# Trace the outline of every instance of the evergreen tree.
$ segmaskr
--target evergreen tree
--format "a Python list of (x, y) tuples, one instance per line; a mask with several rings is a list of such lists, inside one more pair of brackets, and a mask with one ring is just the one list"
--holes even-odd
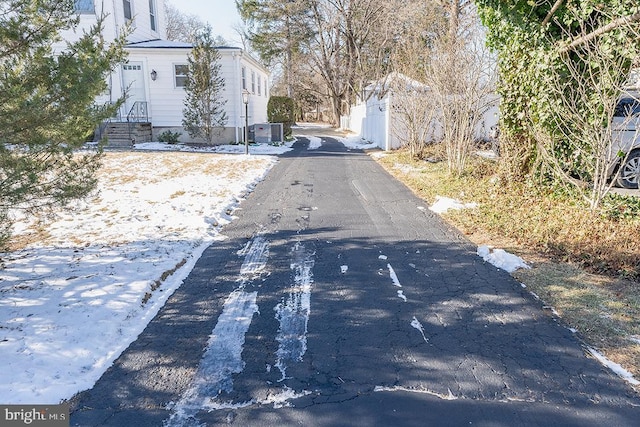
[(96, 182), (93, 174), (99, 166), (100, 152), (79, 155), (76, 149), (82, 146), (92, 134), (98, 124), (112, 115), (117, 106), (95, 106), (95, 98), (107, 89), (106, 77), (116, 65), (124, 60), (124, 35), (109, 45), (101, 35), (102, 19), (76, 42), (68, 44), (62, 52), (53, 52), (53, 45), (60, 40), (60, 31), (74, 28), (78, 21), (73, 0), (42, 1), (24, 0), (0, 0), (0, 244), (10, 235), (12, 209), (19, 209), (32, 214), (42, 209), (65, 205), (71, 200), (84, 197), (94, 189)]
[(236, 0), (236, 5), (243, 20), (248, 27), (247, 35), (252, 47), (268, 65), (278, 65), (282, 67), (284, 82), (287, 96), (295, 98), (295, 81), (297, 77), (294, 63), (301, 53), (301, 47), (303, 43), (311, 38), (313, 33), (308, 17), (309, 11), (306, 0)]
[(183, 112), (184, 117), (182, 122), (183, 126), (192, 138), (203, 138), (207, 143), (211, 143), (214, 137), (225, 127), (228, 118), (224, 107), (227, 101), (221, 94), (226, 84), (221, 74), (220, 54), (214, 45), (211, 26), (207, 26), (198, 36), (197, 40), (188, 59), (189, 64), (185, 86), (186, 95)]

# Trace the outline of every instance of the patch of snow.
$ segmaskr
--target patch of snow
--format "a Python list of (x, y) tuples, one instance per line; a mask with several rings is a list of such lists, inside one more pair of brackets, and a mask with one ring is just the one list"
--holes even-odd
[(428, 343), (428, 340), (425, 335), (423, 326), (418, 320), (415, 316), (414, 316), (411, 322), (411, 326), (421, 332), (424, 341)]
[(391, 265), (392, 264), (387, 264), (387, 265), (389, 272), (390, 277), (394, 285), (398, 287), (402, 287), (401, 283), (400, 282), (396, 273)]
[(463, 203), (457, 200), (445, 197), (437, 196), (435, 202), (428, 208), (432, 211), (439, 214), (445, 213), (451, 209), (460, 210), (458, 209), (474, 208), (478, 207), (478, 203)]
[(231, 293), (225, 302), (223, 310), (211, 335), (202, 359), (190, 386), (181, 399), (173, 409), (173, 413), (164, 426), (183, 426), (187, 420), (194, 419), (196, 414), (223, 391), (231, 392), (233, 388), (233, 382), (232, 375), (243, 371), (245, 364), (241, 356), (246, 336), (254, 314), (258, 313), (257, 298), (257, 292), (247, 293), (240, 289)]
[(402, 290), (398, 290), (397, 292), (397, 296), (403, 300), (405, 302), (407, 302), (407, 297), (404, 295)]
[(379, 254), (378, 259), (383, 260), (387, 260), (388, 257), (385, 255), (380, 255)]
[(257, 402), (264, 405), (269, 404), (273, 404), (273, 409), (278, 409), (287, 407), (291, 407), (292, 405), (289, 401), (303, 397), (312, 393), (305, 390), (301, 392), (297, 393), (293, 390), (285, 386), (281, 392), (277, 394), (270, 395), (265, 399)]
[(343, 274), (347, 273), (348, 269), (348, 265), (343, 265), (339, 268), (341, 268), (341, 273)]
[(521, 268), (526, 269), (531, 268), (519, 257), (507, 252), (502, 249), (491, 249), (489, 246), (483, 245), (478, 247), (477, 254), (486, 261), (499, 268), (511, 273)]
[[(254, 405), (256, 401), (252, 400), (245, 402), (235, 403), (231, 401), (220, 402), (220, 401), (215, 400), (206, 403), (206, 408), (202, 409), (212, 410), (235, 409), (240, 409), (248, 407)], [(162, 425), (166, 427), (170, 427), (170, 420)], [(185, 423), (186, 418), (180, 421)], [(190, 424), (179, 424), (181, 426), (188, 425)]]
[(439, 398), (445, 400), (457, 400), (458, 398), (454, 396), (450, 389), (448, 389), (448, 394), (444, 394), (422, 389), (417, 389), (398, 386), (389, 387), (379, 386), (374, 387), (374, 392), (399, 392), (397, 391), (432, 395)]
[[(159, 142), (148, 142), (144, 143), (138, 143), (133, 146), (134, 150), (146, 151), (172, 151), (204, 153), (239, 154), (244, 155), (246, 149), (243, 143), (232, 145), (198, 146), (194, 146), (182, 144), (170, 144)], [(272, 144), (249, 144), (248, 148), (250, 155), (274, 155), (283, 154), (293, 149), (292, 145), (295, 140), (278, 145)]]
[[(206, 349), (191, 384), (178, 403), (172, 407), (173, 413), (168, 421), (164, 425), (168, 427), (184, 425), (189, 420), (194, 420), (197, 412), (211, 404), (222, 391), (229, 393), (233, 388), (233, 382), (232, 375), (242, 372), (245, 366), (242, 355), (246, 334), (250, 326), (253, 316), (259, 312), (257, 304), (257, 292), (245, 293), (245, 288), (248, 283), (259, 276), (264, 270), (268, 261), (269, 249), (269, 243), (263, 236), (257, 236), (237, 255), (245, 257), (240, 270), (239, 287), (230, 294), (224, 304), (222, 313), (219, 317), (208, 342)], [(213, 403), (220, 407), (229, 407), (229, 404)], [(251, 403), (241, 403), (246, 406)]]
[(314, 136), (310, 136), (308, 137), (309, 141), (309, 145), (308, 149), (311, 150), (315, 150), (319, 149), (322, 145), (322, 138)]
[(608, 359), (603, 355), (596, 350), (590, 347), (586, 347), (590, 354), (595, 358), (602, 364), (629, 383), (633, 385), (640, 385), (640, 381), (636, 380), (631, 373), (626, 370), (620, 365)]
[(388, 156), (388, 153), (381, 151), (377, 152), (373, 152), (369, 154), (372, 158), (376, 158), (379, 159)]
[(290, 267), (294, 274), (294, 282), (287, 299), (275, 307), (276, 317), (280, 325), (276, 338), (279, 344), (276, 354), (276, 366), (282, 374), (281, 381), (286, 380), (286, 369), (289, 363), (301, 362), (307, 348), (307, 328), (310, 312), (310, 302), (313, 279), (314, 253), (307, 251), (299, 241), (292, 250), (292, 260)]
[(238, 253), (240, 256), (244, 255), (244, 259), (240, 269), (240, 278), (243, 284), (255, 279), (258, 276), (265, 270), (267, 264), (269, 253), (269, 243), (263, 236), (257, 236), (252, 240), (251, 240), (244, 250)]
[(356, 149), (363, 150), (373, 148), (378, 148), (372, 142), (364, 140), (358, 135), (351, 135), (353, 136), (344, 137), (339, 139), (341, 143), (343, 143), (347, 148), (352, 149)]
[[(11, 404), (54, 404), (92, 387), (113, 362), (141, 332), (188, 275), (206, 248), (213, 242), (224, 237), (219, 234), (220, 226), (233, 220), (233, 212), (278, 159), (261, 156), (231, 156), (212, 154), (145, 152), (105, 153), (103, 167), (98, 173), (98, 190), (94, 196), (44, 222), (45, 238), (20, 250), (1, 255), (5, 267), (0, 272), (0, 347), (4, 366), (0, 373), (0, 402)], [(17, 236), (33, 232), (38, 226), (37, 221), (19, 217), (14, 231)], [(261, 265), (257, 259), (253, 266), (245, 265), (245, 273), (253, 271)]]

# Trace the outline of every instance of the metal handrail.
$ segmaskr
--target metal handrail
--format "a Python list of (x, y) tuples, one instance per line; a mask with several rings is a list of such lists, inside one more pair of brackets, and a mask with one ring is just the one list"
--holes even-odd
[(127, 122), (148, 122), (148, 103), (145, 101), (135, 101), (133, 105), (127, 115)]

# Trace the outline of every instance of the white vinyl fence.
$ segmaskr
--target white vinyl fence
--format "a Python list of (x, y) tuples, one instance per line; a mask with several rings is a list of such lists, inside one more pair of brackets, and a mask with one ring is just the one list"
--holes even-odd
[[(360, 135), (364, 139), (387, 151), (396, 149), (401, 147), (402, 143), (397, 136), (398, 131), (401, 127), (401, 120), (393, 110), (391, 93), (387, 93), (381, 100), (376, 96), (372, 96), (367, 102), (352, 106), (350, 115), (341, 117), (341, 127)], [(484, 113), (483, 118), (476, 126), (476, 138), (483, 140), (488, 140), (491, 127), (498, 123), (498, 98), (496, 97), (494, 106)], [(430, 139), (437, 140), (441, 132), (437, 119), (431, 125), (431, 129), (425, 133)]]

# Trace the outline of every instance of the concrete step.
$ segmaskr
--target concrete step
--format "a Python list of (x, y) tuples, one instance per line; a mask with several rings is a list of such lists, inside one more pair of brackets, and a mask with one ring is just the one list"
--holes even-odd
[(147, 122), (140, 123), (112, 122), (107, 125), (105, 131), (108, 142), (108, 146), (129, 146), (134, 142), (150, 142), (152, 138), (152, 124)]

